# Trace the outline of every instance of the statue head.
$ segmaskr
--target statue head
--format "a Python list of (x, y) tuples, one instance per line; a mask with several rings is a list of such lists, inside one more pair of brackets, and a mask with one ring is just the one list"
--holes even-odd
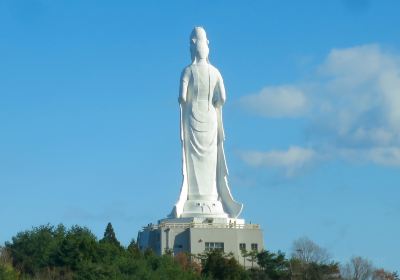
[(208, 46), (209, 42), (207, 38), (206, 33), (203, 27), (195, 27), (191, 33), (190, 38), (190, 45), (191, 57), (193, 64), (194, 62), (195, 64), (198, 59), (207, 59), (207, 63), (208, 61), (209, 50)]

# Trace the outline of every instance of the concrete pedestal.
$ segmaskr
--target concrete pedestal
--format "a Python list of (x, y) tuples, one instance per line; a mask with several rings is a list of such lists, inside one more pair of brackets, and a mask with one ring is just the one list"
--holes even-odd
[(219, 249), (224, 251), (224, 253), (233, 253), (234, 257), (241, 263), (243, 263), (241, 252), (242, 247), (248, 251), (255, 250), (259, 251), (264, 249), (262, 231), (258, 224), (247, 224), (241, 219), (234, 219), (190, 218), (179, 218), (177, 219), (168, 219), (160, 220), (157, 225), (150, 224), (142, 229), (138, 235), (138, 244), (141, 250), (149, 248), (160, 255), (168, 251), (172, 252), (174, 255), (183, 252), (194, 254), (199, 254), (212, 249)]

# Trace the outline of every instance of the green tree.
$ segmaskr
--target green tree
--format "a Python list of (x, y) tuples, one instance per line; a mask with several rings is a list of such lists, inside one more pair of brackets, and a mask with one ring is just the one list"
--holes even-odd
[(241, 255), (243, 259), (243, 267), (246, 267), (246, 259), (249, 255), (249, 252), (245, 249), (241, 249), (240, 252), (241, 250)]
[[(8, 242), (5, 248), (0, 248), (0, 278), (9, 280), (20, 279), (26, 280), (30, 279), (51, 280), (49, 279), (70, 280), (107, 280), (111, 279), (120, 280), (143, 279), (200, 279), (199, 273), (191, 269), (184, 269), (172, 256), (157, 256), (151, 250), (142, 255), (134, 241), (126, 249), (111, 239), (103, 238), (100, 242), (86, 227), (74, 226), (67, 230), (63, 225), (56, 227), (47, 225), (38, 227), (19, 233)], [(105, 236), (111, 237), (116, 235), (106, 233)]]
[(113, 228), (112, 224), (109, 222), (106, 227), (104, 234), (104, 237), (99, 241), (102, 243), (110, 243), (115, 245), (119, 247), (121, 247), (120, 243), (117, 239)]
[(251, 268), (254, 268), (254, 264), (257, 260), (257, 256), (258, 252), (256, 250), (252, 250), (247, 253), (248, 258), (247, 259), (251, 264)]
[(14, 268), (11, 261), (10, 255), (6, 248), (0, 246), (0, 279), (5, 280), (15, 280), (19, 279), (19, 274)]
[(19, 279), (19, 275), (17, 271), (13, 268), (11, 264), (0, 264), (0, 279), (5, 280), (17, 280)]
[(286, 259), (285, 254), (279, 251), (277, 253), (273, 253), (266, 250), (263, 250), (257, 254), (257, 263), (260, 267), (270, 279), (288, 279), (290, 274), (289, 261)]
[(203, 268), (202, 273), (203, 275), (212, 279), (222, 279), (220, 280), (226, 279), (230, 280), (243, 279), (249, 279), (247, 274), (244, 269), (237, 261), (233, 256), (224, 256), (222, 252), (217, 250), (212, 251), (207, 253), (203, 261)]
[(133, 238), (127, 248), (127, 250), (130, 255), (135, 258), (139, 258), (141, 256), (141, 252), (139, 247), (137, 243)]
[(306, 275), (305, 273), (305, 275), (307, 280), (333, 280), (337, 279), (337, 280), (341, 279), (340, 274), (339, 266), (338, 263), (323, 264), (319, 263), (311, 263), (307, 265)]
[(86, 264), (95, 262), (98, 258), (98, 245), (96, 237), (87, 228), (78, 226), (73, 226), (67, 233), (60, 246), (56, 257), (58, 266), (64, 266), (69, 267), (73, 270), (79, 270), (79, 268)]
[(290, 261), (291, 275), (291, 279), (296, 280), (337, 280), (342, 279), (340, 275), (339, 264), (334, 262), (327, 264), (311, 262), (308, 263), (293, 257)]
[(65, 234), (65, 226), (60, 225), (56, 228), (48, 225), (36, 227), (29, 231), (20, 232), (16, 236), (12, 238), (12, 242), (6, 242), (6, 249), (10, 252), (14, 267), (26, 274), (33, 275), (48, 267), (53, 267), (56, 265), (55, 256), (57, 253), (59, 246), (63, 239)]

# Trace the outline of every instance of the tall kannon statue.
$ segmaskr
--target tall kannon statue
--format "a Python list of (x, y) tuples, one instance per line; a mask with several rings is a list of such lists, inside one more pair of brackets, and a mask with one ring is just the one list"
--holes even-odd
[(139, 231), (137, 241), (139, 247), (142, 251), (150, 249), (160, 255), (168, 252), (173, 254), (186, 253), (193, 255), (201, 254), (214, 249), (221, 250), (227, 253), (232, 253), (237, 260), (241, 260), (242, 249), (247, 247), (253, 250), (260, 250), (264, 249), (262, 232), (258, 224), (246, 224), (244, 219), (239, 218), (243, 205), (235, 201), (232, 197), (228, 183), (228, 173), (224, 151), (224, 132), (222, 118), (222, 107), (226, 100), (226, 95), (223, 80), (219, 71), (208, 60), (209, 44), (204, 28), (195, 27), (190, 36), (190, 48), (192, 63), (183, 70), (181, 75), (179, 95), (182, 153), (182, 164), (183, 180), (179, 198), (169, 216), (159, 220), (157, 224), (149, 224)]
[(192, 63), (183, 70), (180, 82), (179, 102), (181, 111), (181, 128), (183, 175), (183, 181), (179, 198), (171, 214), (174, 218), (197, 217), (237, 218), (242, 210), (243, 205), (234, 200), (229, 189), (227, 178), (228, 174), (223, 145), (224, 141), (224, 132), (222, 118), (222, 108), (226, 99), (226, 94), (222, 77), (218, 69), (211, 65), (208, 58), (209, 52), (208, 41), (205, 30), (201, 27), (194, 27), (190, 37), (190, 48)]

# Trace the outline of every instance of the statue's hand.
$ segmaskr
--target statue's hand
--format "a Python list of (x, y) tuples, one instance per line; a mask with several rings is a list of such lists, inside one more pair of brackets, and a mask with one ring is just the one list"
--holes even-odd
[(214, 107), (216, 108), (220, 107), (219, 106), (218, 100), (215, 100), (214, 98), (213, 102), (212, 102)]
[(178, 98), (178, 103), (181, 104), (185, 103), (187, 101), (180, 95)]
[(215, 108), (222, 107), (223, 103), (223, 101), (219, 98), (214, 98), (213, 100), (213, 104)]

